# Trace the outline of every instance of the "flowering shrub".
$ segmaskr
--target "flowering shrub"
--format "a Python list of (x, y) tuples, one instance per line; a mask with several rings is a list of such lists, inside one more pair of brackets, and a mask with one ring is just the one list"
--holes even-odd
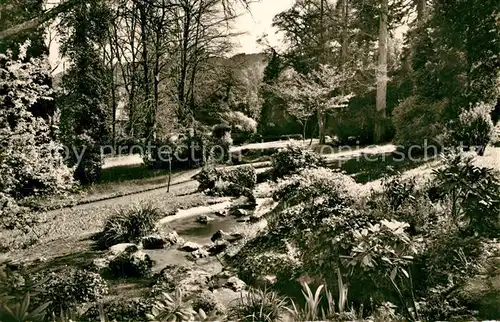
[(58, 120), (54, 113), (52, 98), (53, 92), (50, 86), (49, 65), (46, 59), (32, 59), (26, 63), (22, 61), (26, 53), (26, 46), (21, 46), (20, 60), (13, 60), (11, 51), (0, 55), (0, 191), (5, 193), (17, 199), (32, 195), (57, 193), (69, 189), (72, 183), (72, 173), (63, 163), (63, 159), (61, 155), (62, 145), (55, 140), (57, 129), (53, 124), (57, 124)]
[(255, 133), (257, 130), (257, 122), (253, 119), (247, 116), (239, 111), (231, 111), (224, 114), (223, 117), (231, 126), (235, 130), (239, 132), (250, 133)]
[(296, 173), (304, 168), (314, 168), (324, 166), (325, 163), (321, 156), (313, 152), (306, 150), (304, 150), (297, 146), (290, 145), (285, 148), (279, 150), (273, 157), (272, 165), (273, 169), (273, 178), (275, 179)]

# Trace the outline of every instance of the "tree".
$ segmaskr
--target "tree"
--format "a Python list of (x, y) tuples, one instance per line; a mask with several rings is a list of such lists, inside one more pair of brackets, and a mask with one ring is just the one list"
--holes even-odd
[[(107, 81), (109, 77), (108, 72), (105, 68), (97, 46), (102, 43), (108, 33), (109, 9), (102, 0), (92, 0), (91, 3), (80, 4), (75, 6), (63, 17), (60, 30), (63, 35), (62, 53), (68, 56), (72, 63), (70, 69), (63, 78), (63, 93), (60, 98), (61, 108), (61, 128), (65, 144), (78, 152), (78, 153), (71, 153), (71, 165), (76, 165), (75, 176), (81, 183), (93, 183), (99, 178), (101, 166), (101, 147), (106, 143), (107, 137), (106, 118), (107, 114), (105, 104), (109, 89)], [(82, 158), (78, 159), (80, 153), (83, 153)]]
[[(376, 109), (382, 119), (386, 118), (387, 90), (387, 84), (388, 80), (387, 69), (387, 61), (388, 25), (388, 19), (389, 9), (388, 0), (380, 0), (380, 14), (379, 18), (380, 22), (379, 29), (378, 56), (378, 62), (376, 80), (377, 80)], [(375, 132), (375, 139), (377, 142), (381, 140), (382, 134), (381, 123), (377, 121)]]
[(29, 44), (28, 42), (20, 47), (17, 60), (13, 58), (13, 53), (0, 54), (0, 194), (6, 194), (17, 199), (33, 195), (56, 193), (70, 188), (72, 183), (71, 171), (64, 165), (61, 153), (63, 147), (57, 140), (57, 115), (51, 103), (53, 99), (53, 89), (47, 85), (47, 79), (50, 79), (50, 66), (46, 57), (25, 61)]
[(316, 113), (318, 121), (320, 144), (325, 144), (325, 113), (330, 110), (347, 106), (347, 104), (354, 94), (342, 94), (346, 82), (352, 77), (352, 74), (340, 70), (326, 65), (321, 65), (318, 69), (312, 71), (306, 75), (302, 75), (292, 69), (289, 69), (282, 82), (278, 82), (274, 89), (285, 101), (289, 102), (289, 113), (297, 117), (301, 122), (304, 127), (308, 118)]

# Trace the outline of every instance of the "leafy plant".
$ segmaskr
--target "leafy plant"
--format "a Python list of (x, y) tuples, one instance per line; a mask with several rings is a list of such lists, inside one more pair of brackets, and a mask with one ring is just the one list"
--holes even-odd
[(196, 180), (200, 183), (199, 188), (200, 191), (207, 191), (214, 194), (218, 193), (223, 195), (227, 192), (231, 192), (228, 190), (221, 190), (216, 188), (222, 183), (220, 182), (239, 187), (232, 190), (241, 190), (244, 188), (253, 189), (257, 181), (257, 176), (255, 168), (251, 165), (244, 165), (231, 169), (217, 169), (211, 166), (203, 168), (196, 176)]
[(481, 168), (474, 165), (472, 158), (462, 157), (464, 156), (452, 154), (445, 158), (446, 166), (441, 169), (434, 170), (435, 179), (437, 183), (442, 195), (448, 197), (451, 204), (451, 216), (459, 228), (482, 236), (491, 237), (496, 237), (500, 236), (500, 181), (497, 174), (494, 170), (487, 168)]
[(297, 146), (290, 145), (285, 148), (281, 149), (275, 154), (273, 156), (272, 166), (273, 170), (273, 179), (283, 178), (284, 176), (293, 174), (305, 168), (315, 168), (326, 165), (321, 156), (313, 152), (306, 150), (304, 150)]
[(241, 295), (240, 299), (235, 300), (236, 302), (229, 309), (229, 317), (231, 320), (238, 321), (252, 322), (257, 321), (267, 322), (276, 321), (280, 321), (282, 317), (282, 313), (285, 311), (286, 305), (286, 298), (282, 298), (276, 293), (266, 289), (262, 290), (258, 289), (250, 289), (246, 295)]
[(42, 302), (40, 296), (43, 291), (42, 286), (45, 280), (35, 281), (28, 276), (20, 274), (9, 269), (4, 264), (0, 268), (0, 320), (7, 322), (25, 322), (42, 321), (46, 314), (46, 310), (50, 303), (48, 302)]
[(149, 204), (142, 204), (133, 206), (127, 209), (121, 209), (114, 215), (107, 219), (103, 230), (98, 239), (98, 244), (104, 247), (108, 247), (116, 244), (128, 242), (136, 242), (142, 237), (151, 234), (154, 230), (157, 220), (162, 217), (162, 212), (157, 208)]
[[(490, 114), (497, 102), (488, 104), (481, 102), (468, 109), (463, 111), (459, 116), (458, 122), (455, 125), (455, 130), (453, 134), (456, 143), (462, 143), (468, 146), (481, 147), (485, 147), (493, 136), (494, 126)], [(480, 155), (484, 154), (484, 150), (477, 150)]]

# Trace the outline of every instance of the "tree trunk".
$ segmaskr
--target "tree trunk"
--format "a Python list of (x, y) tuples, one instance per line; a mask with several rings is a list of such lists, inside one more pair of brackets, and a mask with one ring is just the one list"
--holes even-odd
[(380, 118), (376, 123), (375, 130), (375, 139), (377, 143), (381, 140), (383, 133), (382, 124), (381, 120), (386, 117), (387, 78), (387, 52), (388, 30), (388, 0), (381, 0), (379, 35), (378, 61), (377, 74), (377, 83), (376, 106), (377, 113)]
[(341, 50), (340, 63), (342, 69), (347, 59), (348, 51), (348, 28), (349, 20), (348, 15), (349, 9), (348, 5), (348, 0), (342, 0), (341, 5), (340, 11), (342, 22), (341, 47)]
[(427, 7), (426, 0), (416, 0), (417, 2), (417, 18), (419, 22), (425, 21), (427, 17)]
[(147, 31), (148, 17), (146, 12), (145, 3), (141, 3), (139, 6), (140, 20), (140, 29), (141, 33), (140, 35), (142, 44), (142, 62), (144, 78), (143, 81), (143, 86), (145, 98), (144, 99), (144, 106), (146, 113), (145, 136), (148, 141), (151, 140), (153, 131), (152, 132), (151, 116), (150, 87), (149, 71), (148, 46), (148, 38)]
[(325, 115), (324, 111), (320, 108), (318, 108), (318, 112), (317, 113), (318, 121), (319, 139), (319, 143), (320, 145), (324, 145), (325, 143)]

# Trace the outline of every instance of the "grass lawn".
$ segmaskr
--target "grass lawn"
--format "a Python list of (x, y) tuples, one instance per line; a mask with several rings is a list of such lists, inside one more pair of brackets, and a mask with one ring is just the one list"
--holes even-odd
[(390, 154), (376, 154), (378, 155), (363, 156), (351, 159), (341, 163), (340, 166), (335, 165), (340, 169), (350, 175), (352, 175), (356, 182), (362, 184), (379, 179), (389, 174), (393, 174), (396, 172), (404, 172), (418, 167), (430, 161), (431, 160), (426, 160), (412, 161), (406, 157), (403, 161), (400, 156), (394, 157)]

